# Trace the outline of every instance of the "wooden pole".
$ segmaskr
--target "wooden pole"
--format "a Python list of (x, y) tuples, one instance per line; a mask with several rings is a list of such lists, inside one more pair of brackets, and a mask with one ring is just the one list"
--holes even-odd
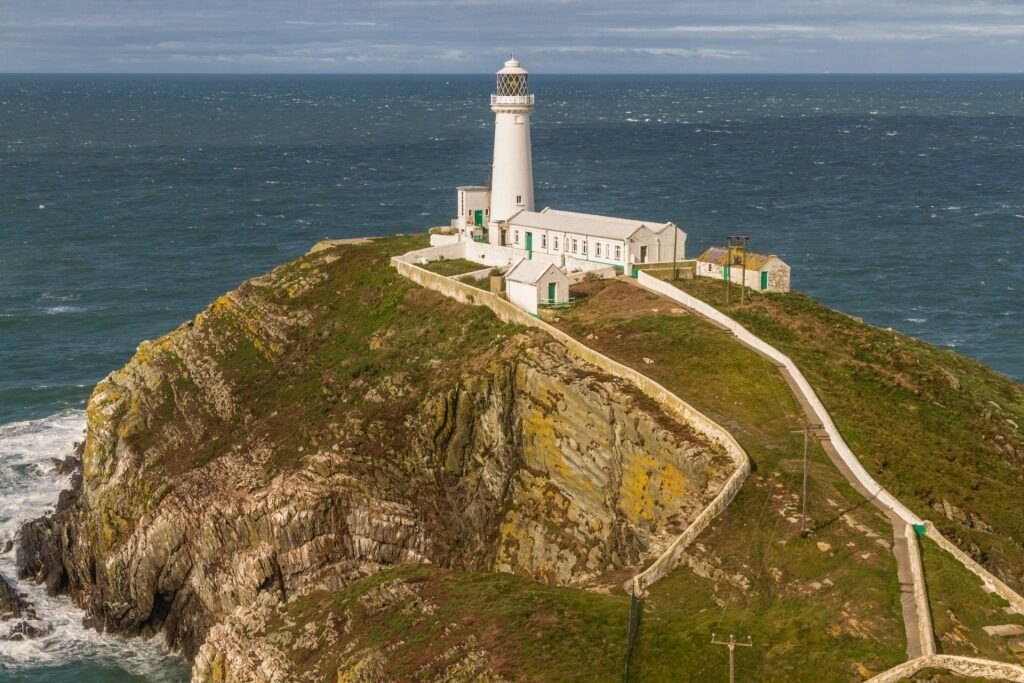
[(749, 635), (747, 643), (736, 641), (734, 635), (730, 634), (728, 641), (716, 641), (714, 632), (712, 634), (712, 644), (727, 646), (729, 653), (729, 683), (735, 683), (734, 650), (736, 646), (747, 647), (752, 647), (752, 639)]

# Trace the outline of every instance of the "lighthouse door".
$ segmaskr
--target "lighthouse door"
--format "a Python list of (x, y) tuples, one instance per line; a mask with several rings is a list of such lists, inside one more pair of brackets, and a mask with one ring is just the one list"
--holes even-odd
[(474, 213), (474, 222), (476, 226), (483, 226), (483, 210), (476, 210)]
[(532, 232), (526, 232), (526, 241), (525, 245), (528, 253), (528, 258), (532, 259)]

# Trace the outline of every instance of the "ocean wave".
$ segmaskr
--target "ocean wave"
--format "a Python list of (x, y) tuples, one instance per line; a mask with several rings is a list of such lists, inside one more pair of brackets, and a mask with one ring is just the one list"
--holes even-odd
[(56, 315), (68, 313), (77, 313), (84, 312), (85, 308), (77, 306), (65, 305), (61, 305), (57, 306), (44, 308), (44, 312), (49, 315)]
[[(166, 653), (156, 640), (129, 639), (100, 633), (81, 625), (85, 614), (65, 596), (48, 596), (43, 586), (17, 581), (17, 586), (35, 606), (39, 620), (54, 628), (49, 634), (33, 640), (17, 641), (0, 640), (0, 670), (61, 666), (81, 661), (97, 661), (115, 664), (128, 672), (155, 682), (179, 682), (185, 679), (179, 658)], [(22, 523), (53, 510), (59, 494), (70, 482), (69, 477), (57, 474), (53, 460), (69, 455), (74, 442), (84, 439), (85, 411), (76, 409), (62, 412), (43, 419), (0, 424), (0, 545), (15, 539)], [(0, 555), (0, 573), (13, 580), (16, 573), (14, 551)], [(0, 621), (0, 636), (14, 623)]]

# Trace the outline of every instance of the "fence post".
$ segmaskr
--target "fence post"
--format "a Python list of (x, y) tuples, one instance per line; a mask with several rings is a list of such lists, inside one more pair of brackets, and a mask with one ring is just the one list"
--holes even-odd
[(642, 608), (642, 599), (637, 597), (636, 590), (636, 581), (634, 580), (631, 587), (631, 594), (630, 617), (627, 638), (626, 651), (624, 664), (623, 683), (628, 683), (629, 677), (629, 665), (638, 629)]

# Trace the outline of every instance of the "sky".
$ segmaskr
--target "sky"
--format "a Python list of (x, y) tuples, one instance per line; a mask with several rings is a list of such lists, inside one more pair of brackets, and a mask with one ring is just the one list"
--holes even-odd
[(0, 0), (0, 72), (247, 73), (488, 73), (513, 51), (531, 71), (550, 73), (1021, 73), (1024, 69), (1024, 0), (517, 0), (228, 0)]

